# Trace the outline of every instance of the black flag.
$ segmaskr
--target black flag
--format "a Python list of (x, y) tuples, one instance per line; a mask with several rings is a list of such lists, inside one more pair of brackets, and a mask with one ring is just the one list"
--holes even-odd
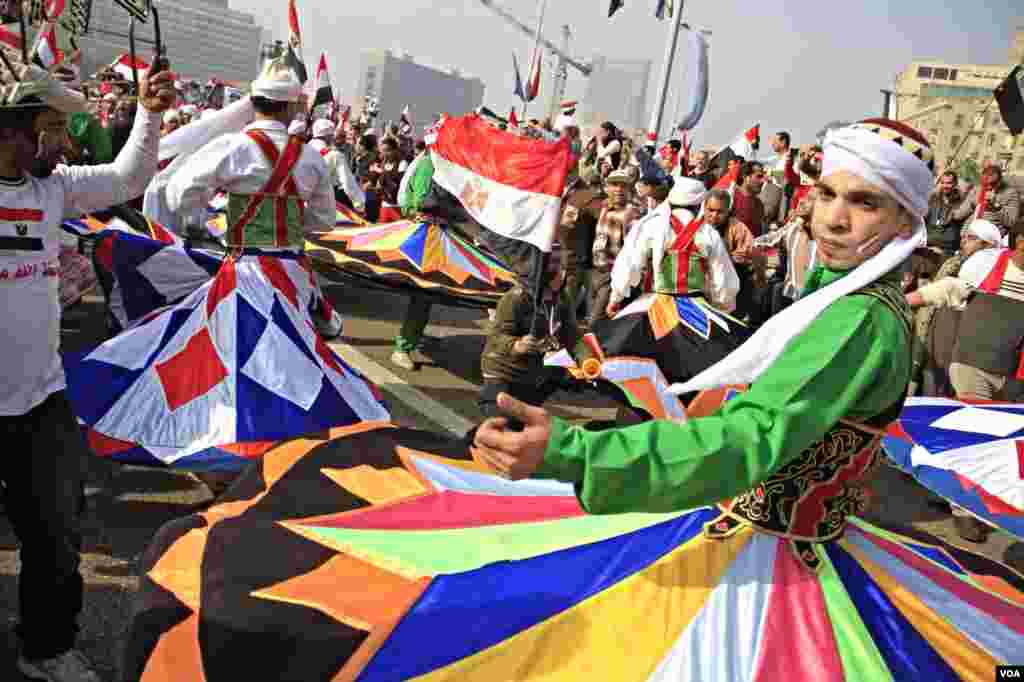
[(999, 107), (1003, 120), (1013, 135), (1018, 135), (1024, 132), (1024, 97), (1021, 92), (1024, 88), (1024, 65), (1018, 65), (1000, 85), (994, 90), (994, 95)]
[(611, 18), (614, 14), (616, 12), (624, 6), (624, 0), (611, 0), (608, 12), (608, 17)]

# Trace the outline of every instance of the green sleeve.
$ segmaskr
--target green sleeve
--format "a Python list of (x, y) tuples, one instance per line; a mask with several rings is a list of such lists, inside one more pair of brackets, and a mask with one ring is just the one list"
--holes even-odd
[(728, 401), (716, 414), (680, 424), (658, 420), (627, 428), (592, 433), (555, 418), (544, 461), (534, 476), (574, 483), (582, 506), (590, 513), (663, 512), (693, 508), (721, 501), (754, 487), (794, 458), (843, 418), (868, 419), (887, 409), (904, 393), (910, 373), (909, 339), (898, 317), (880, 301), (872, 297), (858, 295), (841, 298), (824, 311), (755, 382), (749, 391)]
[(430, 192), (434, 170), (431, 157), (427, 155), (417, 164), (406, 195), (406, 203), (401, 206), (402, 214), (408, 218), (414, 217), (418, 212), (424, 200)]
[(89, 150), (93, 162), (99, 164), (109, 163), (113, 161), (113, 148), (109, 132), (101, 126), (95, 116), (85, 113), (73, 115), (69, 120), (68, 129), (69, 134), (82, 147)]

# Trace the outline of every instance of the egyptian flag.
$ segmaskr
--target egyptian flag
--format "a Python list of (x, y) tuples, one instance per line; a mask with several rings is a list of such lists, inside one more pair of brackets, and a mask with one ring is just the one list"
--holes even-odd
[(552, 142), (524, 137), (496, 128), (476, 114), (444, 119), (436, 133), (428, 140), (435, 169), (434, 181), (457, 197), (473, 218), (486, 228), (504, 237), (528, 243), (545, 253), (550, 253), (559, 221), (561, 200), (573, 158), (572, 148), (567, 138)]
[(535, 49), (531, 66), (529, 79), (526, 85), (525, 98), (525, 102), (530, 102), (537, 98), (539, 93), (541, 74), (541, 64), (543, 53), (539, 47)]
[(314, 109), (318, 106), (330, 103), (334, 101), (333, 91), (328, 72), (326, 58), (324, 54), (321, 55), (317, 70), (310, 109)]
[(759, 147), (760, 140), (759, 135), (759, 124), (747, 130), (742, 136), (741, 136), (728, 146), (736, 155), (744, 157), (745, 160), (753, 160)]
[(110, 64), (110, 67), (124, 78), (129, 81), (133, 80), (133, 66), (142, 77), (148, 72), (150, 65), (138, 57), (133, 61), (130, 55), (126, 54), (122, 54), (117, 60)]
[(513, 107), (510, 112), (508, 119), (508, 123), (510, 127), (518, 127), (519, 125), (518, 119), (517, 117), (515, 108)]
[(41, 29), (37, 37), (35, 45), (33, 49), (32, 58), (35, 63), (45, 69), (48, 69), (53, 66), (60, 63), (64, 60), (64, 55), (58, 46), (55, 25), (53, 22), (46, 22)]
[(995, 98), (1000, 110), (1003, 120), (1013, 135), (1018, 135), (1024, 132), (1024, 94), (1024, 66), (1018, 64), (1005, 80), (994, 91)]
[(624, 4), (624, 0), (611, 0), (609, 7), (608, 13), (608, 17), (611, 18), (618, 10), (622, 8)]
[(412, 131), (413, 127), (413, 122), (410, 109), (408, 105), (406, 105), (401, 112), (400, 122), (400, 130), (407, 131)]
[(299, 81), (304, 84), (308, 81), (308, 73), (301, 55), (301, 35), (295, 0), (289, 0), (288, 15), (289, 34), (288, 45), (288, 49), (286, 55), (286, 60), (288, 64), (294, 71)]

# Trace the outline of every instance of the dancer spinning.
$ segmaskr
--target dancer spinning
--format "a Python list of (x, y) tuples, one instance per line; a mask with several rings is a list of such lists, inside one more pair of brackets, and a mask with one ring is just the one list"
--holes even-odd
[(258, 455), (280, 440), (361, 421), (390, 418), (374, 388), (330, 350), (317, 332), (312, 306), (323, 307), (312, 271), (302, 251), (307, 230), (330, 229), (335, 220), (335, 204), (329, 174), (320, 154), (286, 131), (302, 95), (300, 83), (283, 59), (269, 62), (251, 90), (256, 119), (240, 133), (219, 137), (197, 151), (172, 177), (165, 192), (169, 208), (183, 218), (203, 211), (213, 191), (222, 187), (228, 194), (228, 228), (224, 236), (229, 254), (215, 277), (176, 305), (146, 317), (69, 368), (70, 391), (78, 414), (96, 439), (133, 445), (181, 468), (201, 459), (205, 470), (221, 453), (225, 470), (238, 471), (241, 456)]
[[(708, 622), (748, 623), (744, 596), (762, 590), (784, 609), (812, 593), (815, 607), (789, 612), (783, 620), (798, 629), (799, 638), (776, 637), (773, 631), (751, 631), (774, 643), (751, 655), (731, 646), (740, 634), (690, 627), (662, 662), (658, 679), (776, 679), (769, 669), (783, 661), (793, 679), (986, 679), (996, 664), (1021, 661), (1022, 593), (973, 580), (965, 570), (936, 549), (934, 561), (919, 553), (909, 541), (850, 517), (865, 507), (863, 479), (877, 463), (881, 431), (901, 410), (911, 370), (911, 323), (900, 287), (899, 267), (925, 239), (924, 217), (933, 180), (933, 154), (921, 134), (895, 121), (871, 119), (831, 133), (828, 140), (812, 225), (820, 256), (800, 300), (762, 326), (739, 350), (677, 389), (681, 392), (749, 382), (749, 391), (726, 402), (717, 412), (682, 423), (653, 421), (623, 429), (589, 432), (501, 394), (498, 407), (509, 416), (484, 421), (475, 436), (476, 457), (507, 478), (551, 478), (574, 483), (581, 505), (592, 514), (688, 510), (703, 524), (705, 538), (680, 546), (673, 555), (674, 574), (692, 585), (714, 585), (724, 611)], [(738, 564), (726, 574), (716, 568), (727, 554)], [(521, 431), (509, 427), (512, 418), (523, 423)]]

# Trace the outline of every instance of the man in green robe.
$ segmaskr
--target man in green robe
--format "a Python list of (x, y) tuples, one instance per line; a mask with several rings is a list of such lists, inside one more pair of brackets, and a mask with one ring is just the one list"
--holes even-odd
[(917, 132), (895, 121), (869, 120), (834, 133), (827, 148), (812, 221), (819, 255), (800, 301), (771, 320), (740, 349), (681, 388), (686, 391), (748, 382), (751, 389), (727, 402), (715, 414), (681, 423), (653, 421), (625, 428), (592, 433), (502, 394), (498, 408), (526, 426), (512, 431), (502, 416), (482, 423), (475, 438), (476, 456), (503, 476), (516, 479), (532, 476), (574, 483), (582, 506), (590, 513), (663, 512), (712, 504), (756, 487), (822, 437), (842, 419), (864, 422), (900, 404), (911, 374), (910, 330), (897, 306), (861, 291), (866, 286), (898, 288), (899, 266), (925, 238), (924, 217), (933, 177), (930, 148)]

